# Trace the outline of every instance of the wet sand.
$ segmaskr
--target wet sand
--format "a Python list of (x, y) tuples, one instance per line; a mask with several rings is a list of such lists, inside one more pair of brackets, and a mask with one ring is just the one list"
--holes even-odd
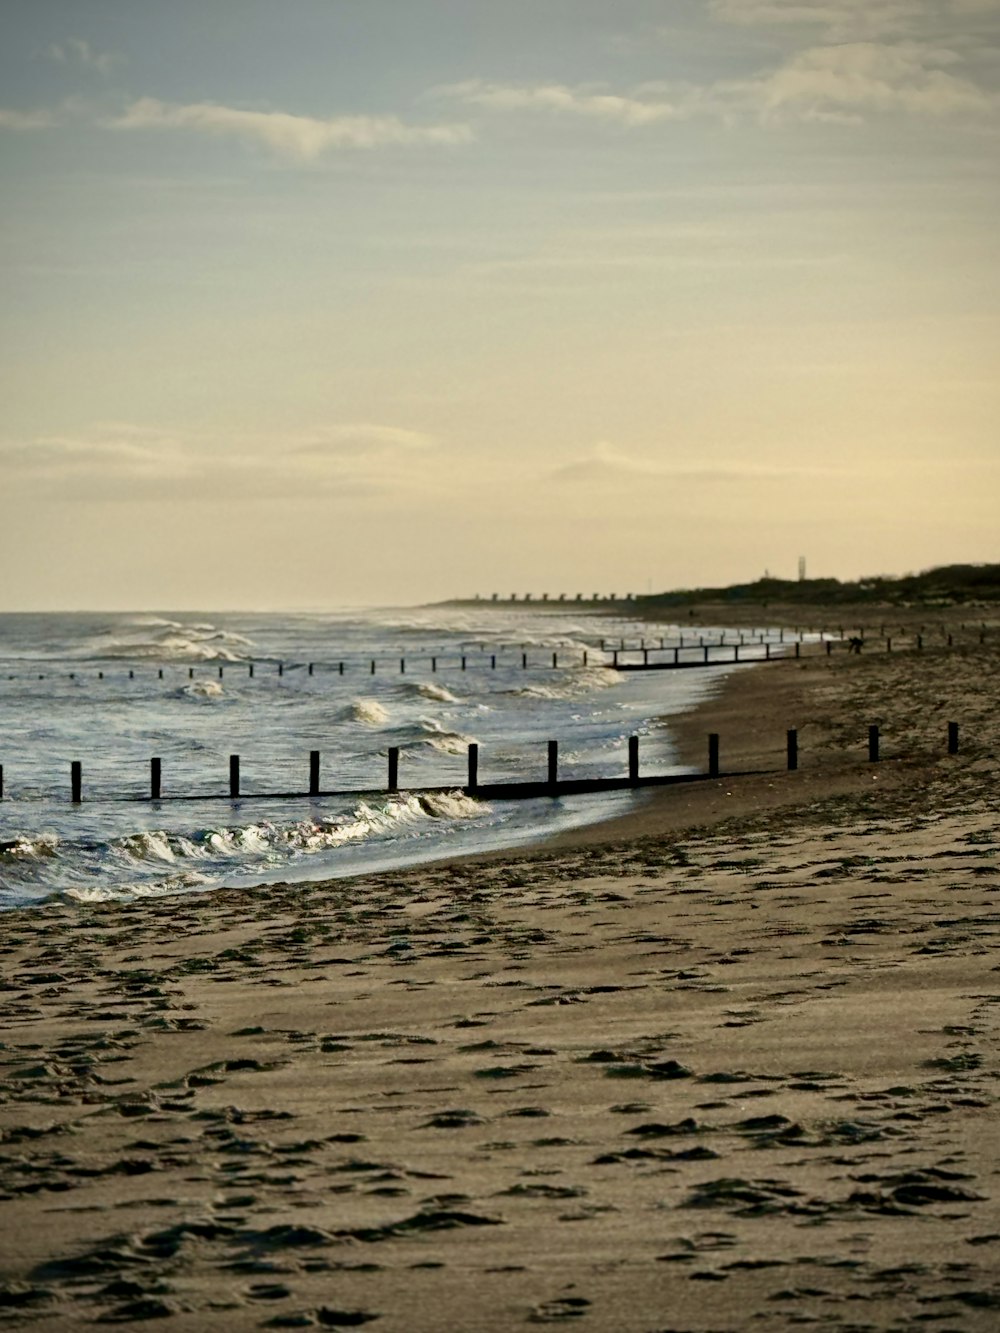
[[(658, 791), (628, 818), (559, 837), (530, 852), (502, 853), (385, 875), (129, 905), (55, 906), (0, 916), (3, 1020), (0, 1110), (0, 1322), (58, 1331), (98, 1321), (181, 1330), (365, 1326), (384, 1331), (499, 1330), (547, 1324), (641, 1333), (831, 1326), (842, 1329), (994, 1329), (1000, 1317), (1000, 1118), (997, 1113), (1000, 930), (998, 649), (969, 647), (788, 662), (735, 673), (681, 728), (683, 754), (700, 765), (708, 730), (721, 734), (723, 768), (776, 770)], [(783, 773), (786, 728), (799, 728), (801, 769)], [(883, 727), (883, 763), (867, 763), (867, 726)], [(962, 753), (945, 754), (947, 721), (962, 723)]]

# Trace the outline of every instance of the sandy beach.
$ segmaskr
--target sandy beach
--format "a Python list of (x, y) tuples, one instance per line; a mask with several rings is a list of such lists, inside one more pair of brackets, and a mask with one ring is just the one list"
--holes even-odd
[[(376, 876), (121, 905), (51, 906), (1, 915), (3, 1084), (0, 1096), (0, 1321), (41, 1331), (154, 1321), (180, 1331), (366, 1326), (389, 1333), (496, 1330), (548, 1324), (633, 1333), (794, 1328), (994, 1330), (1000, 1317), (1000, 1056), (999, 655), (995, 634), (922, 651), (838, 653), (738, 670), (676, 730), (685, 761), (704, 764), (706, 732), (720, 733), (723, 769), (745, 774), (658, 791), (630, 816), (521, 850)], [(800, 771), (783, 772), (788, 727), (799, 730)], [(882, 727), (882, 762), (867, 762), (868, 724)], [(947, 722), (961, 723), (961, 753), (946, 754)]]

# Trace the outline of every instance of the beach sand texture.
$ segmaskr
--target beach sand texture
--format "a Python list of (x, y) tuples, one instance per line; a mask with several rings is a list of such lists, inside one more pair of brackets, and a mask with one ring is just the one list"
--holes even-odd
[[(993, 1330), (1000, 1322), (1000, 951), (998, 649), (969, 648), (789, 662), (734, 673), (681, 729), (684, 752), (701, 763), (707, 730), (721, 732), (723, 767), (782, 768), (786, 727), (799, 727), (802, 769), (658, 790), (635, 815), (539, 847), (367, 878), (120, 905), (47, 907), (0, 916), (3, 1028), (0, 1116), (0, 1320), (11, 1326), (53, 1331), (105, 1322), (185, 1330), (365, 1326), (392, 1333), (547, 1325), (636, 1332), (799, 1328)], [(866, 763), (867, 725), (882, 725), (884, 763)], [(947, 721), (962, 723), (962, 753), (945, 755)]]

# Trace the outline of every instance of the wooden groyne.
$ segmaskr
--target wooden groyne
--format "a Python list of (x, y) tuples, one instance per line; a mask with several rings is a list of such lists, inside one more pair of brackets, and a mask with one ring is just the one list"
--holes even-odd
[[(404, 794), (417, 796), (456, 793), (487, 800), (518, 800), (612, 792), (779, 771), (775, 770), (725, 771), (722, 766), (720, 734), (707, 734), (707, 766), (702, 772), (654, 774), (640, 772), (639, 736), (629, 737), (625, 772), (594, 778), (566, 778), (559, 775), (559, 745), (554, 739), (547, 743), (545, 778), (484, 782), (480, 780), (480, 746), (470, 742), (467, 753), (467, 781), (463, 784), (403, 788), (400, 784), (400, 748), (391, 746), (387, 752), (386, 785), (379, 787), (353, 788), (322, 787), (320, 751), (310, 751), (307, 789), (244, 793), (241, 786), (241, 757), (235, 753), (229, 757), (228, 790), (203, 793), (180, 793), (164, 790), (162, 758), (149, 759), (149, 793), (101, 798), (105, 800), (159, 805), (169, 802), (303, 800), (335, 798), (358, 798)], [(81, 805), (84, 800), (82, 761), (71, 762), (69, 796), (72, 805)], [(786, 731), (786, 767), (789, 772), (798, 770), (800, 754), (797, 729)], [(867, 731), (868, 762), (880, 762), (880, 728), (872, 724)], [(954, 720), (947, 725), (947, 754), (959, 754), (960, 727)], [(4, 769), (0, 764), (0, 800), (4, 793)]]

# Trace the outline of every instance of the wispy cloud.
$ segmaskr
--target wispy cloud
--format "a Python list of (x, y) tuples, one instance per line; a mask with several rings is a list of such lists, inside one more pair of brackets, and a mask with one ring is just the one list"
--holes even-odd
[(256, 142), (283, 156), (303, 161), (313, 159), (330, 150), (367, 150), (397, 146), (453, 146), (468, 143), (473, 137), (469, 126), (458, 124), (413, 125), (393, 116), (346, 115), (325, 119), (278, 111), (251, 111), (213, 103), (174, 104), (147, 97), (133, 102), (121, 115), (105, 122), (110, 128), (122, 131), (163, 130), (185, 130), (220, 137), (231, 137)]
[(125, 57), (119, 53), (100, 51), (91, 46), (86, 40), (76, 37), (69, 37), (65, 41), (50, 45), (47, 52), (50, 59), (61, 64), (77, 64), (93, 70), (106, 77), (110, 74), (116, 65), (124, 63)]
[(126, 422), (100, 423), (78, 434), (42, 436), (26, 441), (0, 440), (0, 465), (10, 496), (22, 489), (32, 495), (63, 500), (182, 501), (273, 499), (305, 500), (319, 496), (361, 497), (394, 494), (404, 499), (432, 484), (428, 459), (434, 457), (436, 442), (426, 434), (400, 427), (375, 423), (337, 423), (282, 437), (255, 437), (223, 440), (190, 431), (169, 432)]
[(17, 131), (26, 131), (49, 128), (55, 125), (57, 121), (55, 114), (48, 110), (26, 111), (0, 108), (0, 129), (7, 129)]
[(442, 86), (432, 91), (440, 95), (456, 98), (468, 104), (504, 111), (531, 110), (546, 110), (605, 120), (631, 126), (641, 126), (682, 117), (689, 112), (683, 105), (652, 98), (595, 91), (592, 87), (576, 88), (561, 84), (521, 85), (500, 84), (475, 79)]
[(711, 0), (710, 13), (720, 22), (741, 27), (818, 28), (831, 41), (871, 40), (882, 37), (923, 36), (954, 30), (957, 19), (1000, 14), (1000, 0)]
[(664, 460), (630, 453), (607, 441), (599, 441), (579, 452), (576, 458), (553, 469), (546, 475), (549, 482), (568, 485), (615, 484), (647, 484), (658, 479), (666, 481), (715, 482), (758, 480), (779, 480), (794, 475), (834, 475), (830, 469), (800, 469), (748, 464), (742, 461), (721, 461), (715, 465), (687, 464), (670, 459)]
[(994, 115), (1000, 106), (997, 94), (980, 86), (963, 72), (963, 56), (950, 48), (926, 42), (904, 41), (856, 41), (812, 45), (794, 52), (778, 66), (745, 79), (716, 81), (702, 85), (647, 83), (623, 93), (597, 92), (592, 86), (575, 88), (557, 84), (509, 85), (473, 80), (442, 86), (435, 93), (501, 113), (540, 111), (589, 117), (633, 129), (702, 116), (730, 121), (752, 117), (764, 122), (783, 119), (832, 120), (859, 123), (866, 115), (895, 113), (937, 117), (962, 116), (977, 118)]

